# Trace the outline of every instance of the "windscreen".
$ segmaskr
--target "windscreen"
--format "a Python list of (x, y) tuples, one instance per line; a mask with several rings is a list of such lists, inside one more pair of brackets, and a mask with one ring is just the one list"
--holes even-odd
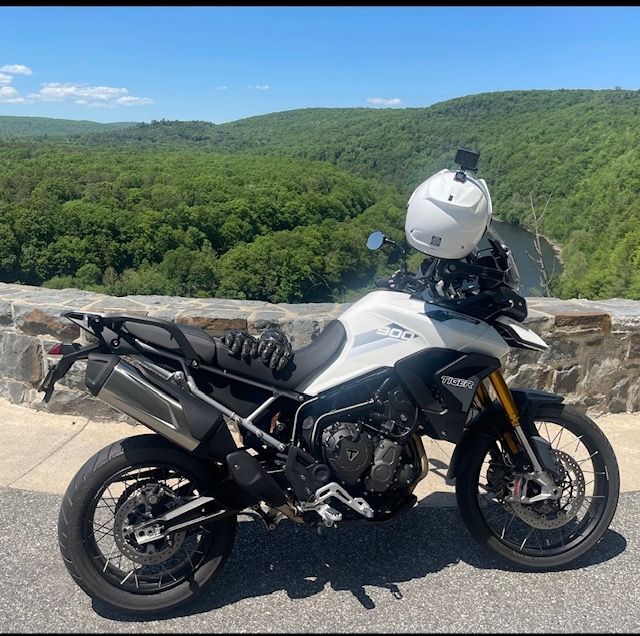
[(499, 243), (507, 251), (507, 269), (505, 272), (505, 283), (512, 289), (517, 292), (519, 292), (521, 288), (521, 281), (518, 269), (512, 255), (511, 251), (505, 242), (495, 229), (490, 226), (487, 230), (486, 236), (488, 236)]

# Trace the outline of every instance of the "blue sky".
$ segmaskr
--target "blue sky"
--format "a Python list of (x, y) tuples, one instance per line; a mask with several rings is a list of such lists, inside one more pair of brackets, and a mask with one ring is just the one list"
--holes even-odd
[(640, 88), (640, 7), (363, 7), (0, 7), (0, 115), (48, 116), (99, 121), (149, 121), (153, 119), (201, 119), (217, 123), (270, 112), (307, 107), (417, 107), (460, 96), (496, 90), (572, 88)]

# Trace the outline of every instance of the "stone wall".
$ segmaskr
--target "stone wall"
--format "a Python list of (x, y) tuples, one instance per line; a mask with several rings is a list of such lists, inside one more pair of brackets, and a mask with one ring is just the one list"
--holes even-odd
[[(278, 324), (290, 337), (295, 347), (304, 346), (317, 335), (328, 321), (338, 316), (348, 305), (316, 303), (300, 305), (217, 299), (200, 299), (158, 296), (132, 296), (120, 298), (72, 289), (56, 290), (0, 283), (0, 396), (33, 408), (97, 418), (122, 419), (116, 412), (90, 396), (84, 388), (84, 364), (77, 363), (67, 377), (61, 382), (48, 405), (43, 404), (36, 388), (55, 359), (45, 353), (56, 341), (77, 339), (84, 343), (84, 332), (61, 316), (62, 312), (73, 309), (101, 312), (127, 311), (197, 325), (215, 336), (230, 328), (245, 328), (255, 334), (271, 324)], [(558, 392), (566, 396), (567, 401), (595, 413), (631, 411), (640, 411), (640, 301), (615, 299), (604, 301), (564, 300), (545, 298), (530, 298), (527, 325), (541, 335), (550, 346), (549, 351), (542, 353), (513, 349), (508, 357), (505, 374), (509, 383)]]

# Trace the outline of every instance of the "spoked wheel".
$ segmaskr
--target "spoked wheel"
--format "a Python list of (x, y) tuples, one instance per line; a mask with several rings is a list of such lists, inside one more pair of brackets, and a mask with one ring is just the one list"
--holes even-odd
[(211, 476), (204, 466), (160, 437), (154, 435), (128, 438), (105, 449), (89, 460), (76, 476), (65, 495), (59, 518), (59, 541), (65, 564), (76, 581), (88, 595), (118, 609), (137, 613), (156, 612), (173, 608), (194, 597), (222, 566), (232, 547), (237, 519), (233, 516), (149, 541), (139, 540), (134, 531), (136, 526), (171, 510), (202, 494), (210, 484)]
[[(610, 524), (616, 509), (619, 493), (619, 473), (616, 459), (608, 440), (592, 420), (569, 406), (555, 403), (540, 409), (535, 418), (535, 425), (540, 436), (550, 442), (556, 467), (557, 498), (534, 501), (541, 488), (514, 466), (501, 439), (478, 436), (477, 445), (470, 457), (466, 472), (457, 479), (456, 490), (460, 512), (470, 532), (478, 542), (516, 564), (537, 569), (549, 569), (566, 565), (586, 552), (600, 539)], [(531, 503), (514, 502), (514, 494), (527, 496)]]

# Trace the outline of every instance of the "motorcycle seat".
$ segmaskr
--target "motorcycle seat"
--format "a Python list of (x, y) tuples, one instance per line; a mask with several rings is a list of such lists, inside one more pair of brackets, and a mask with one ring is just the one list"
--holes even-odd
[[(258, 381), (271, 386), (291, 390), (308, 384), (337, 358), (342, 350), (346, 339), (346, 332), (342, 323), (338, 320), (332, 320), (314, 340), (306, 346), (294, 351), (293, 358), (285, 368), (280, 371), (273, 371), (259, 359), (237, 358), (229, 354), (229, 350), (220, 338), (213, 338), (197, 326), (180, 323), (175, 323), (198, 355), (202, 364), (210, 366), (217, 366), (232, 373)], [(166, 329), (152, 324), (126, 322), (125, 327), (128, 333), (148, 344), (178, 353), (180, 349), (175, 339)]]
[(290, 390), (300, 390), (306, 386), (336, 359), (342, 350), (346, 341), (346, 332), (342, 323), (338, 320), (331, 320), (323, 330), (311, 343), (293, 352), (293, 357), (286, 367), (280, 371), (274, 371), (264, 364), (261, 359), (237, 358), (229, 354), (229, 350), (220, 340), (216, 338), (216, 360), (219, 367), (233, 373), (268, 385)]
[[(128, 332), (135, 337), (151, 345), (156, 346), (176, 352), (180, 352), (180, 347), (172, 335), (164, 328), (150, 324), (131, 322), (126, 322), (125, 327)], [(202, 329), (196, 326), (182, 323), (175, 323), (199, 357), (201, 363), (209, 365), (215, 364), (216, 348), (216, 341)]]

